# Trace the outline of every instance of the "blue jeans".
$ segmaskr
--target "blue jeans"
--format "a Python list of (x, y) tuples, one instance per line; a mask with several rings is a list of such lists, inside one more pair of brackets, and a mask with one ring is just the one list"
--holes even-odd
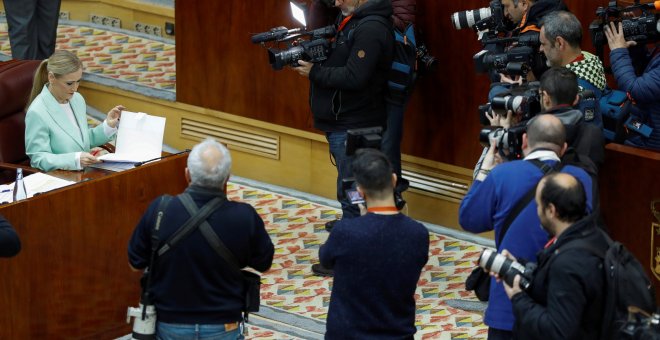
[(341, 205), (342, 211), (342, 218), (351, 218), (359, 216), (359, 208), (355, 205), (351, 204), (346, 195), (343, 189), (342, 180), (353, 176), (351, 166), (353, 156), (346, 156), (346, 144), (347, 134), (344, 130), (343, 132), (326, 132), (326, 138), (329, 144), (330, 152), (335, 161), (338, 174), (336, 183), (337, 189), (337, 199)]
[(394, 172), (397, 176), (397, 180), (401, 178), (401, 145), (403, 130), (403, 121), (406, 104), (402, 105), (386, 103), (387, 123), (385, 131), (383, 132), (381, 144), (381, 150), (388, 158), (392, 166)]
[(158, 340), (241, 340), (245, 338), (240, 332), (240, 327), (226, 332), (224, 324), (209, 324), (205, 325), (195, 324), (176, 324), (157, 322), (157, 330), (156, 334)]

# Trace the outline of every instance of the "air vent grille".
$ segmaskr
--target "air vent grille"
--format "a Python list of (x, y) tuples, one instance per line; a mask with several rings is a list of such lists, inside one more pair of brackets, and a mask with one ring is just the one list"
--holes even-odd
[(402, 170), (402, 176), (410, 182), (410, 188), (412, 188), (422, 192), (422, 193), (455, 201), (459, 201), (463, 199), (469, 187), (467, 183), (450, 177), (436, 174), (427, 174), (410, 170)]
[(183, 118), (181, 126), (181, 133), (183, 137), (189, 137), (200, 140), (210, 137), (214, 138), (227, 145), (228, 148), (279, 160), (279, 136), (237, 126), (220, 126), (214, 125), (204, 122)]

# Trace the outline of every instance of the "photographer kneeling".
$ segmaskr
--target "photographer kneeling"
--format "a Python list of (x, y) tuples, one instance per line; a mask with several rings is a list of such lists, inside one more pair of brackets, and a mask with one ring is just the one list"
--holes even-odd
[[(607, 249), (608, 245), (603, 233), (599, 232), (593, 219), (584, 215), (587, 208), (587, 196), (581, 183), (573, 176), (563, 173), (555, 173), (545, 177), (539, 182), (536, 193), (537, 214), (543, 228), (553, 237), (538, 256), (538, 266), (527, 291), (523, 291), (519, 284), (521, 279), (519, 275), (514, 278), (512, 286), (505, 282), (504, 287), (507, 295), (511, 300), (516, 321), (513, 333), (519, 339), (598, 339), (602, 321), (602, 310), (604, 306), (605, 292), (602, 260), (585, 247), (566, 249), (572, 244), (580, 242), (596, 249)], [(513, 257), (505, 250), (503, 254)]]

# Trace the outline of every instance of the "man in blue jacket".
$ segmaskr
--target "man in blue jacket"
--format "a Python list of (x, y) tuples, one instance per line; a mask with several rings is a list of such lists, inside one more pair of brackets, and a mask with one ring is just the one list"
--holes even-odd
[[(507, 162), (497, 165), (495, 159), (496, 145), (492, 144), (475, 180), (461, 203), (459, 211), (459, 223), (465, 230), (476, 233), (494, 230), (496, 240), (503, 239), (496, 245), (498, 252), (505, 248), (518, 257), (534, 261), (536, 253), (548, 242), (548, 234), (541, 228), (533, 196), (529, 196), (529, 201), (512, 222), (504, 235), (500, 235), (505, 221), (518, 202), (537, 186), (544, 173), (535, 163), (537, 160), (550, 166), (556, 166), (567, 147), (565, 127), (557, 117), (545, 113), (531, 120), (523, 137), (523, 147), (524, 159)], [(485, 323), (489, 326), (489, 339), (511, 339), (514, 320), (511, 303), (505, 293), (502, 284), (491, 279), (490, 296), (484, 318)], [(592, 193), (592, 182), (590, 176), (582, 169), (568, 165), (561, 168), (561, 172), (569, 173), (576, 177), (584, 187), (588, 198), (588, 210), (591, 211)]]
[[(631, 131), (625, 143), (634, 146), (660, 150), (660, 49), (656, 45), (651, 51), (646, 51), (644, 46), (636, 46), (636, 41), (626, 41), (623, 32), (621, 23), (616, 24), (612, 23), (604, 28), (610, 49), (610, 60), (613, 73), (619, 89), (628, 93), (636, 102), (632, 114), (634, 122), (627, 128)], [(634, 128), (645, 125), (645, 129), (638, 130)]]

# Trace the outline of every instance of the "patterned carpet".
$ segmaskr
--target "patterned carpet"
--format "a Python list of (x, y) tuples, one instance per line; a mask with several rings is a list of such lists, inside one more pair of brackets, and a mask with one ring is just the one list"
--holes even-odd
[[(316, 200), (297, 198), (235, 180), (228, 186), (228, 197), (254, 205), (260, 214), (276, 247), (276, 254), (272, 269), (263, 276), (261, 311), (250, 318), (249, 339), (315, 339), (323, 337), (333, 279), (312, 276), (311, 265), (317, 262), (318, 247), (327, 239), (328, 234), (324, 229), (324, 223), (334, 218), (339, 210)], [(87, 79), (102, 82), (106, 79), (122, 84), (130, 84), (172, 94), (172, 99), (175, 89), (175, 51), (173, 42), (159, 41), (128, 31), (121, 30), (113, 32), (89, 23), (79, 24), (60, 24), (58, 31), (58, 48), (75, 50), (83, 61)], [(417, 306), (416, 325), (418, 329), (416, 339), (486, 339), (487, 331), (480, 314), (451, 307), (464, 302), (477, 301), (472, 295), (464, 290), (464, 282), (483, 246), (441, 234), (431, 232), (429, 261), (420, 278), (416, 295)], [(0, 55), (11, 56), (6, 25), (0, 21)], [(98, 123), (91, 119), (90, 124)]]

